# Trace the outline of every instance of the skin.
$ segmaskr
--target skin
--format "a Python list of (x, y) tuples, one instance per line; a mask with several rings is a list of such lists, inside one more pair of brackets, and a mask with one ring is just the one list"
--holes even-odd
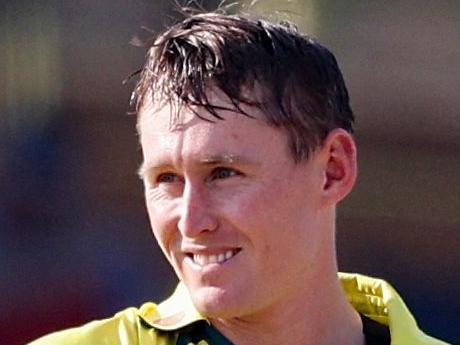
[[(144, 159), (140, 172), (144, 180), (146, 203), (153, 232), (162, 250), (178, 276), (186, 284), (196, 308), (212, 322), (219, 330), (236, 344), (278, 344), (286, 341), (308, 344), (362, 344), (361, 326), (358, 315), (347, 302), (338, 282), (334, 240), (335, 206), (351, 189), (356, 177), (356, 152), (353, 140), (349, 134), (340, 129), (333, 130), (319, 148), (313, 152), (309, 160), (296, 164), (288, 149), (286, 133), (266, 124), (260, 110), (252, 107), (245, 110), (255, 118), (249, 118), (232, 111), (217, 111), (225, 120), (211, 123), (198, 118), (190, 109), (182, 108), (178, 122), (173, 124), (170, 120), (171, 109), (167, 105), (158, 110), (151, 106), (143, 109), (140, 114), (139, 127)], [(231, 102), (218, 90), (211, 90), (208, 95), (214, 104), (231, 107)], [(228, 253), (233, 256), (224, 262), (211, 262), (211, 257)], [(194, 108), (203, 116), (209, 118), (204, 109)]]

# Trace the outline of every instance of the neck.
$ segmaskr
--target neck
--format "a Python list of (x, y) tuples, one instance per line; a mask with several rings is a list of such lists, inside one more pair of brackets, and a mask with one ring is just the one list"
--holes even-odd
[(337, 274), (337, 267), (335, 259), (316, 271), (300, 289), (288, 299), (283, 299), (283, 301), (264, 310), (252, 315), (231, 319), (212, 319), (211, 323), (223, 334), (235, 344), (240, 345), (256, 345), (261, 344), (265, 345), (289, 343), (324, 345), (341, 344), (348, 345), (364, 345), (361, 319), (346, 298)]

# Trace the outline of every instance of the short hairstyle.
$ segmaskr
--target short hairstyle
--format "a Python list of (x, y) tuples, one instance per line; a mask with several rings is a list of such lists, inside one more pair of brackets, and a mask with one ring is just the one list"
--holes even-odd
[[(354, 119), (346, 86), (334, 55), (326, 48), (310, 36), (299, 33), (293, 24), (286, 22), (275, 24), (263, 20), (218, 13), (197, 13), (172, 26), (156, 38), (147, 55), (146, 63), (140, 73), (140, 78), (134, 90), (132, 99), (138, 112), (147, 100), (174, 103), (178, 117), (181, 106), (203, 106), (211, 116), (203, 118), (209, 121), (223, 120), (216, 111), (222, 108), (209, 102), (207, 95), (210, 87), (217, 87), (227, 95), (237, 111), (247, 116), (251, 116), (240, 108), (241, 104), (261, 107), (268, 123), (287, 132), (288, 145), (296, 163), (308, 159), (309, 155), (334, 128), (342, 128), (352, 133)], [(254, 90), (257, 86), (260, 95), (249, 98), (244, 90)]]

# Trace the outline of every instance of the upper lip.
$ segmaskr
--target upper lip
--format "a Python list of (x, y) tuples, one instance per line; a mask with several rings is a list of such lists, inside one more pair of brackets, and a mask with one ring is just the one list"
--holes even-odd
[(236, 250), (240, 251), (241, 247), (235, 246), (210, 246), (198, 245), (195, 245), (191, 246), (185, 246), (181, 248), (181, 250), (184, 254), (189, 255), (197, 254), (204, 255), (217, 255), (223, 253), (230, 250), (234, 251)]

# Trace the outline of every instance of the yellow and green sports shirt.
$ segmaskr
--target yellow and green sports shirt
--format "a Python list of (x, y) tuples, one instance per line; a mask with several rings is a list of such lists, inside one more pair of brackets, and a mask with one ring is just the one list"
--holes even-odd
[[(180, 283), (172, 296), (160, 304), (146, 303), (139, 308), (128, 308), (107, 319), (91, 322), (85, 325), (50, 334), (30, 343), (29, 345), (171, 345), (212, 345), (229, 344), (227, 340), (218, 332), (211, 327), (207, 327), (208, 321), (197, 312), (184, 285)], [(426, 335), (418, 328), (414, 318), (396, 291), (385, 281), (357, 274), (338, 273), (345, 292), (350, 302), (358, 312), (379, 323), (389, 327), (391, 338), (391, 345), (434, 345), (449, 344)]]

